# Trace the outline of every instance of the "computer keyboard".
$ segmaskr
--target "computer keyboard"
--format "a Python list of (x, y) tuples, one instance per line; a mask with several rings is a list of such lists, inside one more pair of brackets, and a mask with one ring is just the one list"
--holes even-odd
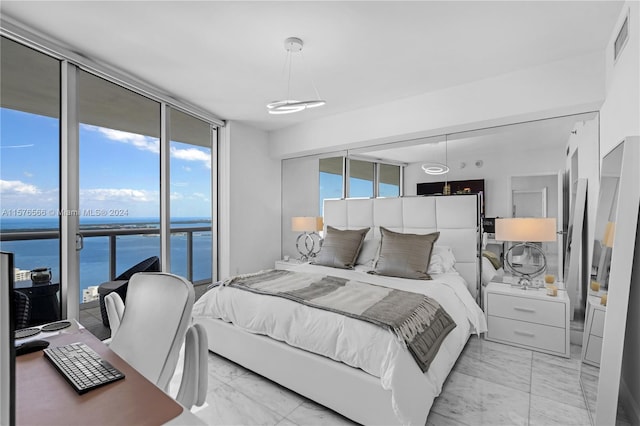
[(124, 374), (118, 370), (109, 363), (101, 358), (96, 352), (84, 343), (79, 342), (57, 347), (51, 347), (44, 350), (45, 355), (72, 386), (80, 394), (104, 385), (125, 378)]

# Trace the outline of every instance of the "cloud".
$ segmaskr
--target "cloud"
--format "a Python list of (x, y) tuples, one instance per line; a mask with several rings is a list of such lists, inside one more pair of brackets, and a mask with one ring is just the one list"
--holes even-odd
[(151, 191), (131, 189), (86, 189), (81, 191), (80, 197), (85, 200), (100, 201), (119, 201), (148, 202), (157, 200), (157, 194)]
[(170, 151), (172, 157), (183, 160), (188, 161), (199, 161), (204, 163), (207, 168), (211, 169), (211, 155), (204, 151), (194, 148), (180, 149), (175, 147), (171, 147)]
[(97, 131), (109, 139), (115, 141), (132, 145), (140, 150), (152, 152), (159, 155), (160, 149), (159, 139), (153, 137), (112, 129), (89, 125), (83, 125), (83, 128), (93, 131)]
[[(82, 124), (84, 129), (100, 133), (110, 140), (132, 145), (138, 149), (159, 154), (160, 150), (160, 144), (158, 139), (153, 137), (112, 129), (105, 128), (97, 126)], [(202, 162), (207, 168), (211, 169), (211, 157), (210, 153), (196, 148), (189, 148), (183, 149), (172, 146), (170, 150), (171, 157), (187, 161), (195, 161)], [(190, 171), (190, 167), (185, 167), (185, 170)]]
[(19, 181), (0, 180), (0, 193), (5, 194), (23, 194), (32, 195), (39, 194), (40, 190), (36, 186)]
[(192, 195), (192, 197), (196, 199), (200, 199), (206, 201), (210, 200), (209, 199), (207, 194), (200, 193), (196, 192), (195, 191)]
[(32, 147), (35, 145), (33, 144), (25, 144), (21, 145), (4, 145), (0, 146), (0, 148), (25, 148)]

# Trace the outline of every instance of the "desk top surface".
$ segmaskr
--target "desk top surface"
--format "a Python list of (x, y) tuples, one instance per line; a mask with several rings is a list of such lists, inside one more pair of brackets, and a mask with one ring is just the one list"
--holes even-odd
[(16, 424), (84, 425), (99, 424), (119, 424), (154, 425), (163, 424), (181, 414), (184, 408), (134, 369), (87, 330), (73, 327), (68, 331), (53, 335), (39, 335), (38, 338), (48, 340), (51, 347), (82, 341), (92, 348), (102, 357), (125, 374), (124, 379), (90, 391), (79, 396), (72, 387), (45, 357), (42, 351), (16, 357)]

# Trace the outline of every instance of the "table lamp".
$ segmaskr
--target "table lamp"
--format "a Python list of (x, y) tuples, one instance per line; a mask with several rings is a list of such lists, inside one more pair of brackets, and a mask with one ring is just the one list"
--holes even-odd
[(603, 245), (608, 248), (612, 248), (613, 247), (615, 232), (615, 222), (608, 222), (605, 228), (605, 233), (602, 242)]
[(293, 217), (291, 221), (291, 229), (295, 232), (301, 232), (296, 241), (296, 247), (301, 256), (301, 261), (306, 261), (316, 256), (319, 251), (320, 251), (322, 240), (317, 231), (323, 230), (323, 221), (322, 217)]
[(615, 231), (615, 222), (610, 222), (606, 223), (604, 234), (601, 241), (601, 251), (596, 277), (598, 284), (600, 285), (599, 290), (608, 290), (608, 285), (611, 262), (611, 254), (614, 243)]
[[(496, 219), (495, 226), (495, 240), (515, 242), (504, 255), (505, 266), (515, 275), (521, 277), (516, 285), (526, 289), (532, 286), (531, 279), (545, 272), (547, 267), (546, 257), (540, 246), (536, 243), (556, 241), (556, 218), (507, 218), (503, 219)], [(520, 261), (514, 262), (515, 256), (520, 256)], [(526, 263), (532, 259), (541, 261)]]

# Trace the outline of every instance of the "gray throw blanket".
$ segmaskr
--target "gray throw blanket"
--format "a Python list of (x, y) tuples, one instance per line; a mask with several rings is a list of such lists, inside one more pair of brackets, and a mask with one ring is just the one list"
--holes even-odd
[(252, 274), (237, 276), (225, 281), (223, 285), (245, 290), (255, 293), (286, 298), (313, 307), (326, 310), (372, 323), (393, 332), (410, 352), (422, 371), (426, 372), (444, 339), (456, 326), (455, 322), (435, 300), (424, 295), (331, 276), (282, 270), (269, 270)]

